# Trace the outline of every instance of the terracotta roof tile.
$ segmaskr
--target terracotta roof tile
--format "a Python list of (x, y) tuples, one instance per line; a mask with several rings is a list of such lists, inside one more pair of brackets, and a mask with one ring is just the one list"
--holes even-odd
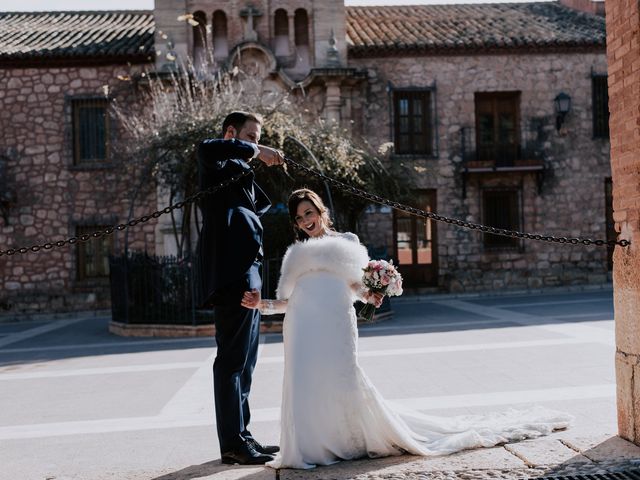
[(359, 56), (375, 55), (383, 51), (425, 51), (477, 49), (497, 49), (527, 47), (541, 48), (574, 47), (604, 47), (606, 38), (604, 17), (579, 12), (554, 2), (533, 3), (430, 5), (367, 7), (347, 7), (347, 39), (350, 55)]
[[(394, 51), (426, 52), (474, 49), (604, 47), (606, 38), (604, 18), (575, 11), (553, 1), (521, 4), (474, 4), (377, 7), (347, 7), (347, 38), (350, 56), (371, 56)], [(0, 13), (0, 61), (37, 60), (47, 58), (152, 57), (154, 48), (154, 20), (152, 12), (106, 11), (102, 12), (60, 12)]]
[(150, 56), (153, 52), (154, 21), (152, 12), (112, 11), (103, 12), (60, 12), (0, 13), (0, 61), (13, 60), (35, 60), (41, 58), (100, 57), (141, 57)]

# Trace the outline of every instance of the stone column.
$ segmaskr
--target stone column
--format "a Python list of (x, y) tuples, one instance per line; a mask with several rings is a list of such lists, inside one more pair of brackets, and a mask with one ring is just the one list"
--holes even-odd
[(340, 80), (327, 80), (326, 84), (325, 119), (330, 122), (334, 121), (339, 124), (341, 119), (341, 95)]
[(617, 246), (614, 253), (614, 297), (616, 340), (616, 351), (615, 362), (616, 370), (618, 425), (620, 436), (640, 445), (640, 213), (640, 5), (638, 0), (606, 0), (606, 16), (611, 152), (614, 218), (619, 238), (631, 241), (631, 245), (625, 248)]

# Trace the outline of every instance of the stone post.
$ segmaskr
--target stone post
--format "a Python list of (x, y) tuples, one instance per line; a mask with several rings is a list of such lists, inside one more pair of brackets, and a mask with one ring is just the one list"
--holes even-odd
[(614, 297), (616, 340), (615, 365), (616, 369), (618, 425), (620, 436), (640, 445), (640, 213), (640, 3), (636, 0), (606, 0), (606, 13), (608, 72), (614, 219), (619, 238), (631, 241), (631, 246), (624, 248), (617, 246), (614, 253)]
[(334, 121), (339, 124), (341, 119), (341, 95), (340, 80), (333, 80), (326, 80), (326, 91), (325, 114), (326, 120), (330, 122)]

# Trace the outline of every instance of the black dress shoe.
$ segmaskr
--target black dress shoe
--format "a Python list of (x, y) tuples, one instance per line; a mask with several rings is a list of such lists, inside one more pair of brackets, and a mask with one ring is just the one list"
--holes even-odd
[(221, 457), (222, 464), (258, 465), (265, 464), (265, 463), (274, 459), (273, 455), (264, 454), (257, 451), (253, 446), (248, 443), (245, 443), (231, 451), (224, 452)]
[(252, 437), (246, 438), (246, 442), (254, 448), (259, 453), (271, 455), (275, 454), (281, 450), (278, 446), (264, 445), (261, 444), (256, 440)]

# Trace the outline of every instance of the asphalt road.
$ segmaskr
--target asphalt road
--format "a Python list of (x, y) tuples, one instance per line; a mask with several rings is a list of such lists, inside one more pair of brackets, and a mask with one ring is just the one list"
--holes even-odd
[[(70, 320), (0, 324), (0, 479), (136, 479), (201, 478), (218, 470), (219, 451), (215, 432), (211, 372), (215, 349), (214, 339), (137, 339), (116, 337), (107, 332), (108, 317), (77, 317)], [(402, 298), (393, 302), (394, 318), (360, 328), (360, 363), (385, 398), (436, 415), (476, 413), (537, 404), (570, 412), (577, 417), (572, 435), (616, 435), (614, 354), (615, 350), (612, 293), (609, 289), (588, 292), (489, 297), (456, 297)], [(264, 443), (277, 443), (283, 360), (282, 337), (278, 334), (263, 335), (251, 398), (253, 434)]]

